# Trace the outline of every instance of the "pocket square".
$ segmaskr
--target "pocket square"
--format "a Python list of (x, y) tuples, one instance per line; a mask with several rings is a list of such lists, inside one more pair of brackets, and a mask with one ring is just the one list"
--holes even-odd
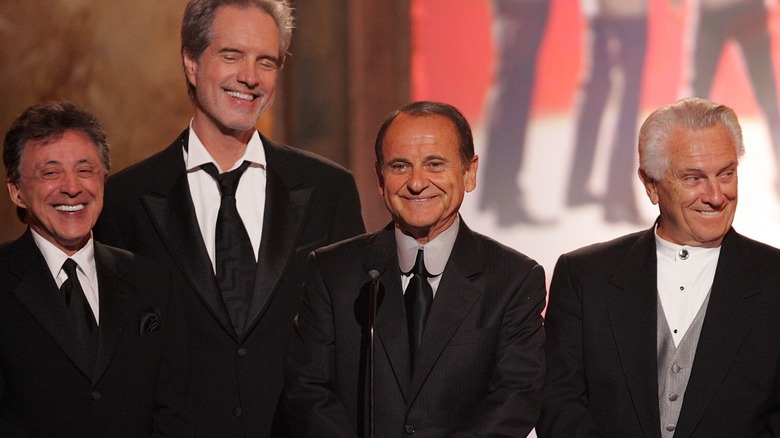
[(145, 309), (140, 318), (140, 334), (142, 335), (153, 332), (159, 330), (160, 320), (160, 314), (159, 309), (150, 307)]

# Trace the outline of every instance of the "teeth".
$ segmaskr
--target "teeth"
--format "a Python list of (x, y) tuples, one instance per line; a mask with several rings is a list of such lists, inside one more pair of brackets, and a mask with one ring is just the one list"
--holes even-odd
[(73, 212), (81, 210), (85, 208), (84, 204), (79, 204), (75, 205), (59, 205), (55, 206), (55, 209), (59, 211), (68, 212)]
[(241, 93), (233, 91), (226, 91), (227, 94), (235, 98), (236, 98), (247, 101), (253, 101), (255, 98), (255, 96), (248, 94)]

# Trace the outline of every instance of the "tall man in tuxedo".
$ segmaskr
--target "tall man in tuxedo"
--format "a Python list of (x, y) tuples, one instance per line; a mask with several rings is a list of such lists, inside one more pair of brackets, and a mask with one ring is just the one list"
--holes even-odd
[(639, 131), (639, 174), (651, 202), (659, 205), (660, 215), (653, 228), (567, 253), (559, 259), (553, 276), (547, 313), (547, 373), (542, 416), (536, 431), (540, 437), (744, 437), (777, 436), (780, 432), (780, 301), (780, 251), (740, 235), (731, 227), (737, 204), (737, 166), (744, 151), (741, 129), (732, 109), (698, 98), (688, 98), (653, 112)]
[(7, 172), (7, 189), (20, 217), (29, 227), (19, 239), (0, 246), (0, 435), (5, 437), (26, 436), (185, 436), (190, 433), (191, 421), (188, 405), (186, 371), (186, 344), (184, 322), (172, 301), (170, 273), (128, 252), (96, 243), (91, 233), (103, 205), (103, 189), (109, 166), (109, 153), (105, 133), (95, 117), (76, 105), (64, 102), (47, 102), (30, 108), (14, 121), (4, 140), (3, 159)]
[(292, 12), (286, 0), (191, 0), (186, 7), (182, 27), (182, 59), (194, 113), (190, 126), (166, 149), (110, 178), (107, 187), (107, 202), (96, 232), (105, 241), (152, 257), (175, 270), (178, 285), (184, 289), (184, 308), (190, 333), (194, 409), (198, 433), (207, 436), (269, 436), (282, 423), (274, 416), (283, 384), (283, 353), (301, 295), (306, 254), (319, 247), (364, 232), (355, 181), (346, 170), (317, 156), (272, 141), (254, 129), (257, 119), (273, 102), (277, 77), (291, 38)]
[(381, 273), (376, 325), (374, 430), (377, 437), (399, 436), (405, 433), (428, 437), (487, 436), (525, 436), (531, 431), (539, 412), (543, 370), (543, 333), (541, 313), (546, 296), (543, 267), (527, 257), (469, 229), (457, 213), (465, 193), (475, 189), (478, 162), (469, 125), (457, 109), (442, 103), (416, 102), (392, 114), (380, 128), (375, 145), (379, 190), (394, 221), (385, 229), (318, 250), (309, 257), (304, 294), (286, 364), (285, 406), (295, 436), (365, 436), (368, 416), (366, 405), (368, 329), (366, 325), (369, 270)]

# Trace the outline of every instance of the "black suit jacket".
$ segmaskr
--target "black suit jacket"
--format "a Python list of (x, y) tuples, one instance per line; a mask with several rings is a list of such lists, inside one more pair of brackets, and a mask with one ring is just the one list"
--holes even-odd
[(546, 295), (543, 268), (531, 259), (474, 232), (461, 221), (459, 233), (443, 274), (429, 315), (413, 373), (410, 366), (405, 309), (393, 227), (316, 251), (310, 258), (302, 304), (286, 362), (285, 406), (295, 437), (343, 437), (366, 436), (366, 362), (368, 342), (367, 314), (368, 270), (383, 270), (376, 326), (376, 388), (375, 431), (377, 437), (399, 437), (412, 430), (419, 437), (498, 436), (527, 436), (538, 417), (544, 366), (542, 345), (544, 341), (541, 313)]
[[(546, 347), (548, 364), (543, 413), (536, 431), (540, 437), (660, 437), (657, 367), (657, 269), (654, 230), (649, 230), (591, 246), (560, 256), (552, 280), (546, 324), (548, 342)], [(674, 437), (744, 437), (777, 436), (780, 432), (780, 271), (780, 251), (742, 236), (731, 229), (724, 238), (690, 377)]]
[(197, 222), (187, 180), (182, 153), (188, 134), (186, 129), (175, 142), (163, 151), (112, 176), (106, 185), (105, 206), (95, 231), (101, 240), (151, 257), (174, 269), (179, 288), (182, 292), (191, 343), (192, 391), (197, 432), (206, 436), (269, 436), (283, 383), (283, 350), (292, 330), (292, 321), (301, 298), (304, 266), (307, 254), (317, 248), (364, 232), (357, 192), (353, 178), (346, 170), (312, 154), (274, 143), (261, 135), (267, 160), (266, 204), (256, 278), (246, 330), (240, 338), (236, 336), (224, 306)]
[(0, 402), (0, 436), (101, 436), (186, 436), (192, 430), (187, 395), (186, 340), (183, 320), (177, 311), (171, 311), (170, 276), (168, 272), (127, 252), (95, 243), (95, 259), (97, 268), (100, 312), (98, 354), (94, 369), (89, 369), (75, 334), (68, 323), (64, 302), (42, 255), (28, 230), (21, 238), (0, 248)]

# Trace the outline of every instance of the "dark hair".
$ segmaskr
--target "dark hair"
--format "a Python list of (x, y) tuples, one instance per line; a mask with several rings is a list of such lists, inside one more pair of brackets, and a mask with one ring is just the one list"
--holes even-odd
[(462, 166), (466, 169), (475, 155), (473, 138), (471, 129), (467, 121), (461, 112), (453, 106), (445, 103), (429, 101), (420, 101), (411, 103), (392, 113), (386, 118), (379, 129), (375, 143), (375, 153), (377, 162), (381, 167), (383, 164), (383, 144), (386, 133), (394, 120), (401, 114), (406, 114), (413, 117), (443, 116), (452, 121), (455, 126), (459, 141), (459, 149)]
[[(110, 160), (109, 147), (104, 129), (95, 116), (78, 105), (65, 101), (47, 101), (30, 107), (26, 110), (12, 122), (11, 126), (6, 134), (3, 145), (3, 162), (6, 169), (6, 181), (17, 184), (21, 177), (19, 168), (25, 148), (31, 142), (40, 142), (44, 144), (48, 144), (57, 140), (67, 131), (76, 131), (86, 134), (95, 145), (107, 173), (110, 168)], [(26, 221), (26, 213), (24, 209), (17, 208), (17, 213), (22, 222)]]
[[(185, 9), (181, 31), (181, 45), (182, 63), (184, 53), (197, 61), (212, 41), (211, 29), (218, 9), (223, 6), (233, 6), (241, 8), (256, 7), (262, 10), (272, 17), (278, 28), (280, 40), (279, 57), (282, 63), (289, 47), (294, 26), (293, 11), (287, 0), (190, 0)], [(188, 93), (191, 100), (195, 99), (195, 89), (187, 80)]]

